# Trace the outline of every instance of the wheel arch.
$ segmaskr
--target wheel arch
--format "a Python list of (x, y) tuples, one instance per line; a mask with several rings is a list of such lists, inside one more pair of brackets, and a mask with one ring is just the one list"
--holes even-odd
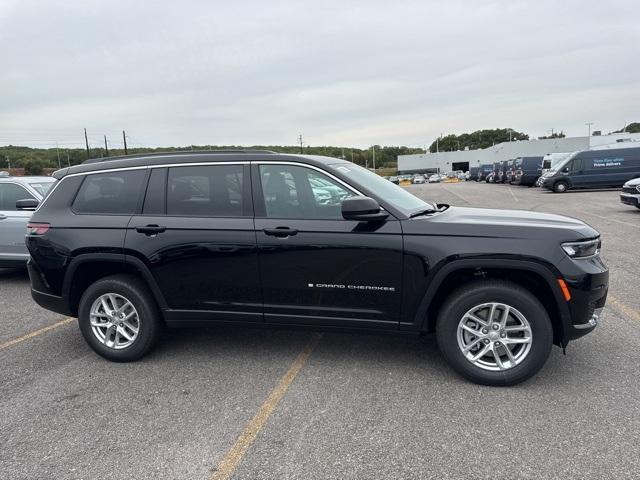
[(73, 315), (77, 315), (80, 299), (83, 293), (89, 285), (102, 278), (117, 274), (131, 274), (141, 279), (150, 290), (161, 312), (167, 309), (166, 301), (154, 278), (148, 268), (141, 260), (127, 255), (106, 253), (91, 253), (78, 255), (70, 262), (62, 289), (63, 297), (67, 299), (69, 308)]
[(565, 325), (570, 324), (570, 311), (557, 284), (557, 279), (562, 277), (552, 266), (548, 266), (543, 263), (530, 260), (474, 259), (453, 261), (441, 267), (433, 277), (415, 315), (414, 324), (419, 325), (420, 331), (427, 332), (434, 331), (438, 313), (444, 302), (453, 291), (465, 284), (486, 279), (503, 279), (519, 285), (532, 292), (547, 311), (552, 322), (554, 333), (554, 343), (562, 346), (564, 339)]

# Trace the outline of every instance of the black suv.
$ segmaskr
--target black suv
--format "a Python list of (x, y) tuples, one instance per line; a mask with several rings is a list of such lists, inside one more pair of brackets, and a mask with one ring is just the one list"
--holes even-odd
[(77, 316), (82, 334), (95, 352), (114, 361), (130, 361), (140, 358), (156, 342), (162, 327), (209, 324), (292, 325), (326, 329), (410, 333), (436, 332), (440, 349), (453, 368), (476, 383), (507, 386), (527, 379), (544, 365), (553, 344), (565, 347), (568, 342), (593, 330), (604, 305), (608, 287), (608, 270), (599, 255), (599, 233), (579, 220), (536, 212), (455, 207), (428, 203), (366, 169), (340, 159), (246, 151), (145, 155), (90, 162), (55, 172), (58, 183), (32, 217), (27, 236), (32, 296), (41, 306), (66, 315)]

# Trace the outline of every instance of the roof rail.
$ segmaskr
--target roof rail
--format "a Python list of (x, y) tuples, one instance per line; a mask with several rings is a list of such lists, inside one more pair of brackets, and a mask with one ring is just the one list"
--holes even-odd
[(126, 155), (106, 157), (96, 158), (86, 160), (81, 164), (86, 164), (97, 163), (105, 161), (118, 160), (136, 158), (171, 155), (194, 155), (229, 154), (277, 154), (277, 152), (266, 150), (213, 150), (209, 151), (203, 150), (194, 151), (186, 150), (181, 150), (179, 151), (153, 152), (143, 153), (138, 153)]

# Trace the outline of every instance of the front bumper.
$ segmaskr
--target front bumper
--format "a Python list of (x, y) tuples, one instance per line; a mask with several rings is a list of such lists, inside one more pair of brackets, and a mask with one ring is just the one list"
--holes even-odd
[(594, 330), (602, 318), (602, 314), (607, 298), (609, 282), (609, 272), (607, 267), (599, 256), (593, 258), (576, 260), (567, 258), (558, 265), (571, 294), (571, 300), (567, 302), (570, 319), (565, 323), (563, 335), (565, 345), (569, 341), (585, 335)]
[(634, 206), (640, 208), (640, 194), (634, 195), (636, 194), (622, 193), (620, 195), (620, 201), (624, 204)]

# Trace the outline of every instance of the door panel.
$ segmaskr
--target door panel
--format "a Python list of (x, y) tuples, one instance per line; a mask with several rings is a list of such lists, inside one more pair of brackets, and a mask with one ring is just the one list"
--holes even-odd
[(286, 165), (253, 166), (254, 203), (259, 216), (255, 220), (266, 322), (373, 328), (398, 328), (401, 302), (402, 240), (400, 223), (394, 219), (378, 224), (343, 220), (339, 209), (342, 199), (354, 193), (330, 177), (309, 168)]
[(0, 183), (0, 255), (8, 259), (14, 258), (19, 259), (28, 257), (28, 252), (25, 244), (26, 226), (33, 213), (32, 211), (21, 211), (16, 209), (15, 204), (17, 200), (26, 199), (32, 199), (36, 198), (20, 185), (6, 182), (8, 183)]
[(258, 257), (254, 227), (248, 165), (222, 163), (203, 166), (180, 166), (167, 169), (152, 169), (142, 214), (133, 216), (128, 226), (125, 244), (127, 254), (135, 255), (147, 264), (169, 308), (165, 315), (169, 321), (213, 320), (262, 322), (262, 301), (259, 278)]
[[(256, 242), (252, 218), (212, 218), (134, 215), (129, 224), (125, 243), (126, 253), (136, 255), (147, 264), (170, 309), (177, 312), (170, 319), (234, 320), (262, 322), (262, 311)], [(135, 228), (153, 225), (165, 227), (164, 231), (141, 233)]]

